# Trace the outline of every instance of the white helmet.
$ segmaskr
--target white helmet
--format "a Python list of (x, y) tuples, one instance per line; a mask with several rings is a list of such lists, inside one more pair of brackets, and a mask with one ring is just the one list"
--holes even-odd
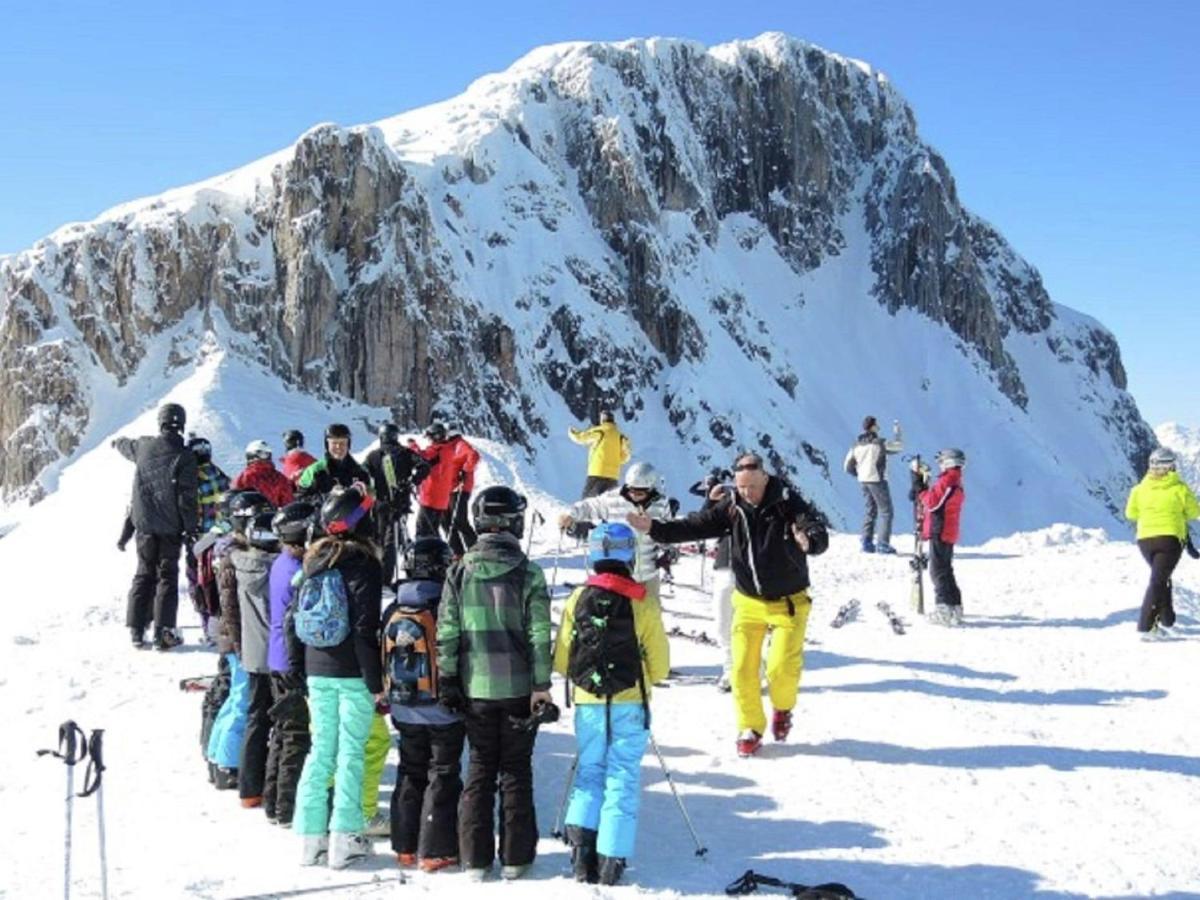
[(1149, 456), (1148, 464), (1151, 469), (1162, 470), (1170, 470), (1175, 468), (1177, 463), (1176, 455), (1170, 448), (1162, 447), (1158, 447)]
[(654, 466), (646, 462), (638, 462), (631, 465), (624, 475), (624, 486), (628, 488), (648, 490), (659, 490), (661, 483), (661, 478)]
[(272, 452), (269, 446), (265, 441), (259, 439), (250, 442), (245, 449), (245, 457), (248, 462), (258, 460), (272, 460)]
[(943, 471), (950, 468), (961, 468), (965, 465), (966, 461), (964, 452), (960, 449), (956, 448), (946, 448), (938, 452), (935, 459)]

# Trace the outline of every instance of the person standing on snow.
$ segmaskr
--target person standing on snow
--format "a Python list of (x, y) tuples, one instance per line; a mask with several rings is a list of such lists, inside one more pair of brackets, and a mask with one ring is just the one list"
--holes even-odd
[(737, 715), (737, 753), (747, 757), (758, 751), (767, 724), (761, 697), (760, 668), (763, 645), (768, 629), (773, 632), (766, 667), (769, 694), (774, 710), (771, 730), (776, 741), (785, 741), (790, 731), (803, 663), (804, 638), (811, 606), (807, 557), (822, 554), (830, 543), (825, 525), (818, 512), (780, 478), (766, 474), (760, 455), (746, 452), (735, 460), (735, 490), (711, 507), (673, 521), (654, 520), (641, 512), (628, 516), (630, 526), (665, 544), (730, 536), (732, 567), (736, 585), (732, 599), (733, 696)]
[(1186, 545), (1194, 555), (1188, 536), (1188, 519), (1200, 518), (1200, 506), (1194, 493), (1178, 475), (1176, 455), (1171, 449), (1159, 447), (1150, 454), (1146, 476), (1130, 490), (1124, 516), (1137, 524), (1136, 537), (1139, 550), (1151, 570), (1150, 581), (1143, 598), (1137, 628), (1146, 637), (1169, 637), (1176, 620), (1173, 604), (1171, 577)]
[[(623, 485), (596, 496), (577, 501), (559, 520), (560, 529), (566, 531), (573, 528), (577, 522), (622, 522), (632, 513), (644, 513), (652, 518), (666, 519), (673, 518), (668, 500), (661, 491), (662, 479), (654, 466), (646, 462), (636, 462), (626, 471)], [(647, 595), (657, 603), (660, 593), (660, 581), (657, 561), (662, 550), (649, 535), (643, 533), (638, 535), (636, 559), (632, 569), (632, 576), (646, 588)]]
[(233, 480), (232, 487), (236, 490), (255, 490), (267, 497), (274, 507), (281, 508), (291, 502), (294, 497), (294, 488), (292, 482), (274, 466), (271, 448), (262, 439), (249, 442), (245, 450), (246, 466)]
[(419, 510), (415, 530), (418, 537), (441, 537), (444, 530), (448, 535), (451, 525), (452, 512), (450, 506), (453, 492), (458, 483), (459, 464), (455, 457), (455, 448), (450, 441), (446, 426), (440, 422), (434, 422), (425, 429), (424, 435), (430, 443), (423, 449), (411, 438), (408, 444), (409, 448), (429, 464), (429, 472), (420, 485), (418, 491)]
[(295, 485), (303, 471), (309, 466), (316, 462), (315, 458), (304, 449), (304, 436), (299, 430), (291, 429), (283, 433), (282, 438), (285, 452), (280, 461), (280, 471)]
[[(717, 689), (725, 694), (732, 688), (732, 652), (731, 647), (733, 577), (730, 565), (730, 538), (726, 536), (718, 540), (712, 568), (711, 592), (712, 614), (716, 632), (715, 638), (723, 654), (722, 672), (717, 681)], [(721, 501), (729, 490), (734, 475), (728, 470), (715, 466), (706, 477), (689, 487), (689, 493), (704, 499), (701, 511), (709, 509)]]
[(384, 584), (392, 586), (397, 576), (397, 555), (403, 553), (408, 543), (406, 518), (412, 513), (412, 488), (424, 479), (431, 467), (416, 451), (400, 444), (400, 430), (394, 423), (386, 423), (378, 429), (379, 446), (368, 453), (364, 463), (371, 476), (377, 502), (373, 512), (375, 518), (377, 541), (383, 549)]
[[(962, 624), (962, 599), (953, 568), (954, 545), (959, 540), (961, 511), (966, 496), (962, 483), (962, 472), (965, 465), (965, 454), (958, 448), (948, 448), (938, 452), (935, 459), (941, 473), (934, 484), (918, 492), (922, 514), (922, 537), (929, 542), (929, 569), (935, 592), (936, 606), (927, 618), (931, 623), (956, 627)], [(928, 473), (918, 469), (915, 459), (912, 466), (917, 476), (918, 488), (921, 482), (928, 483)]]
[[(898, 421), (894, 423), (892, 441), (885, 440), (879, 434), (879, 427), (875, 416), (866, 416), (863, 422), (863, 430), (845, 457), (844, 468), (847, 473), (857, 477), (864, 496), (865, 510), (861, 533), (861, 548), (863, 552), (876, 552), (882, 554), (895, 554), (896, 550), (890, 544), (893, 519), (893, 507), (886, 475), (887, 455), (901, 452), (903, 448), (901, 429)], [(880, 525), (876, 532), (877, 517)]]
[(476, 542), (477, 536), (470, 523), (469, 516), (471, 495), (474, 487), (475, 471), (480, 460), (480, 454), (461, 434), (456, 431), (449, 434), (447, 440), (451, 447), (451, 458), (456, 468), (449, 504), (447, 521), (448, 541), (457, 558), (463, 556)]
[(599, 423), (595, 426), (585, 429), (570, 428), (568, 432), (570, 438), (575, 442), (589, 447), (587, 475), (581, 498), (585, 499), (602, 494), (618, 487), (621, 467), (630, 460), (632, 448), (629, 439), (618, 430), (612, 410), (602, 410), (599, 416)]
[(347, 488), (359, 484), (365, 493), (371, 493), (371, 475), (350, 453), (351, 445), (351, 433), (349, 427), (339, 422), (326, 427), (325, 438), (326, 451), (323, 457), (305, 468), (297, 480), (297, 486), (301, 495), (318, 503), (336, 487)]
[(186, 448), (182, 435), (186, 422), (186, 413), (182, 406), (168, 402), (158, 412), (159, 435), (134, 439), (116, 438), (112, 444), (122, 455), (136, 463), (130, 517), (136, 530), (137, 568), (128, 597), (126, 624), (130, 630), (133, 646), (140, 649), (145, 646), (145, 631), (150, 622), (154, 623), (153, 642), (156, 649), (166, 651), (182, 642), (175, 632), (178, 604), (179, 559), (184, 540), (194, 535), (198, 527), (198, 468), (195, 454)]

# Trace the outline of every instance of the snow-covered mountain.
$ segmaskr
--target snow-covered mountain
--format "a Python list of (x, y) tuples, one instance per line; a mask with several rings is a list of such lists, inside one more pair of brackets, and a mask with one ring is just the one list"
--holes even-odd
[(919, 138), (913, 113), (882, 73), (781, 34), (709, 48), (677, 40), (563, 44), (539, 49), (454, 99), (364, 127), (317, 126), (285, 150), (222, 177), (110, 210), (92, 223), (67, 226), (25, 252), (0, 260), (0, 490), (37, 495), (50, 485), (62, 461), (92, 446), (112, 409), (131, 415), (150, 399), (129, 386), (177, 379), (194, 365), (196, 349), (212, 340), (309, 393), (390, 409), (405, 427), (446, 415), (467, 430), (520, 448), (547, 488), (566, 496), (579, 481), (580, 453), (564, 445), (562, 430), (610, 404), (629, 425), (638, 455), (664, 465), (677, 492), (709, 461), (726, 461), (738, 445), (759, 446), (843, 527), (857, 517), (858, 489), (838, 468), (864, 414), (903, 420), (912, 450), (962, 445), (971, 459), (967, 536), (977, 537), (1063, 521), (1106, 525), (1154, 439), (1128, 393), (1116, 340), (1095, 321), (1050, 301), (1038, 275), (988, 224), (962, 207), (946, 163)]
[(1178, 470), (1181, 478), (1195, 489), (1200, 491), (1200, 429), (1172, 422), (1161, 424), (1155, 428), (1155, 434), (1160, 445), (1174, 450), (1178, 458)]

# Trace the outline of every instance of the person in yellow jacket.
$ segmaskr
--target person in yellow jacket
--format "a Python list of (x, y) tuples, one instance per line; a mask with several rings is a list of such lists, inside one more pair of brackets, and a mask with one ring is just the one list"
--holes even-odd
[(669, 670), (669, 648), (658, 602), (631, 575), (636, 552), (636, 535), (627, 524), (615, 522), (598, 525), (589, 536), (589, 562), (595, 573), (568, 598), (559, 627), (554, 654), (554, 669), (574, 683), (575, 727), (578, 746), (575, 774), (565, 821), (576, 881), (612, 885), (619, 880), (634, 849), (639, 801), (641, 762), (650, 734), (650, 685), (667, 677)]
[(1177, 473), (1175, 453), (1167, 448), (1158, 448), (1150, 454), (1148, 473), (1130, 492), (1125, 512), (1126, 518), (1137, 523), (1136, 538), (1141, 554), (1151, 568), (1150, 581), (1145, 593), (1138, 622), (1138, 630), (1146, 636), (1169, 636), (1176, 619), (1172, 601), (1171, 576), (1188, 542), (1187, 520), (1200, 517), (1200, 506), (1193, 492)]
[(614, 414), (607, 409), (600, 413), (598, 425), (583, 430), (571, 428), (567, 431), (573, 441), (589, 447), (588, 471), (581, 499), (587, 499), (618, 487), (621, 467), (630, 460), (632, 447), (629, 439), (619, 431), (615, 422)]

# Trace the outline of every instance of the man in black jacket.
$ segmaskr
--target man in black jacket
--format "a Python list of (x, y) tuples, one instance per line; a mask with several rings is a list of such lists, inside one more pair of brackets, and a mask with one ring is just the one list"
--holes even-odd
[(773, 712), (772, 729), (775, 740), (784, 741), (789, 733), (803, 662), (803, 646), (809, 610), (807, 557), (818, 555), (828, 548), (828, 535), (821, 515), (781, 479), (767, 474), (757, 453), (744, 453), (735, 460), (735, 490), (710, 506), (679, 520), (652, 520), (643, 515), (629, 515), (629, 524), (664, 544), (729, 536), (734, 579), (732, 635), (733, 692), (738, 720), (737, 753), (746, 757), (758, 751), (766, 723), (759, 682), (762, 647), (768, 628), (773, 632), (766, 671)]
[(185, 445), (182, 435), (186, 421), (186, 412), (177, 403), (164, 404), (158, 413), (159, 435), (135, 439), (117, 438), (112, 445), (125, 457), (136, 463), (132, 499), (131, 518), (136, 531), (138, 565), (128, 597), (126, 624), (130, 629), (133, 645), (138, 648), (145, 647), (145, 630), (152, 618), (154, 623), (154, 647), (159, 650), (167, 650), (181, 642), (175, 632), (178, 601), (179, 558), (184, 539), (192, 537), (198, 526), (198, 469), (195, 455)]
[(384, 551), (382, 564), (384, 584), (390, 586), (397, 580), (397, 559), (402, 557), (408, 544), (407, 517), (412, 513), (412, 488), (423, 480), (430, 470), (430, 464), (416, 452), (400, 444), (400, 430), (394, 423), (386, 423), (378, 429), (379, 446), (367, 454), (365, 465), (371, 476), (376, 499), (372, 513), (375, 520), (377, 541)]
[(370, 473), (350, 454), (351, 434), (349, 427), (339, 422), (327, 426), (325, 433), (326, 453), (304, 470), (296, 481), (300, 495), (318, 502), (331, 492), (336, 485), (346, 489), (359, 482), (368, 493), (372, 491)]

